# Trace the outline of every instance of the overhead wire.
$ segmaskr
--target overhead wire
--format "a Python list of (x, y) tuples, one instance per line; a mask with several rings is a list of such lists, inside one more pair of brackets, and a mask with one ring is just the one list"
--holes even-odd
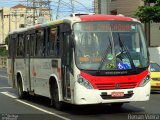
[[(93, 0), (92, 1), (92, 2), (87, 1), (83, 0), (73, 0), (71, 1), (73, 1), (73, 6), (71, 6), (70, 2), (71, 0), (61, 0), (60, 13), (56, 13), (56, 9), (58, 8), (58, 0), (49, 0), (51, 1), (50, 5), (53, 12), (53, 15), (56, 16), (56, 14), (63, 14), (64, 11), (65, 15), (67, 13), (68, 15), (73, 12), (72, 7), (74, 7), (74, 11), (77, 12), (85, 11), (86, 12), (93, 12), (93, 8), (92, 4)], [(3, 2), (3, 6), (14, 6), (20, 3), (24, 5), (26, 5), (25, 2), (26, 4), (27, 0), (12, 0), (12, 2), (8, 0), (7, 1), (5, 0), (0, 0), (0, 5), (1, 7), (1, 2)], [(38, 1), (39, 3), (41, 2), (39, 1)]]

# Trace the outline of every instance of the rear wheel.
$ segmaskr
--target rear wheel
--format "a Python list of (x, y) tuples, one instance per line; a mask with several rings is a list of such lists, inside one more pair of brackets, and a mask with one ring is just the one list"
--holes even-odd
[(24, 94), (23, 90), (22, 81), (21, 77), (18, 77), (17, 80), (17, 85), (19, 98), (24, 98)]
[(59, 102), (59, 94), (58, 87), (56, 83), (52, 84), (51, 84), (50, 88), (51, 98), (51, 104), (58, 110), (62, 110), (63, 104), (60, 100)]

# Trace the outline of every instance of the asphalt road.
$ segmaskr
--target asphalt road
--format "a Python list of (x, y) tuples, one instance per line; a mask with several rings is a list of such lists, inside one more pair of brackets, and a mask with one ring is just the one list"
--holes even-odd
[(48, 98), (37, 96), (38, 97), (29, 96), (28, 98), (24, 99), (18, 99), (17, 96), (17, 90), (10, 87), (7, 82), (7, 78), (6, 69), (0, 69), (0, 120), (71, 120), (119, 120), (140, 119), (140, 118), (148, 120), (150, 116), (150, 119), (155, 120), (160, 119), (160, 93), (153, 93), (152, 92), (150, 101), (145, 102), (127, 103), (121, 108), (117, 109), (118, 108), (112, 108), (111, 106), (107, 105), (95, 105), (79, 106), (66, 104), (66, 108), (62, 111), (58, 111), (53, 108), (50, 106), (50, 102)]

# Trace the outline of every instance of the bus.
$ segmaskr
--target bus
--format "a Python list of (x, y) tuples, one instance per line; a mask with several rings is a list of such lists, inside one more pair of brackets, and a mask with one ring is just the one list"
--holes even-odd
[(148, 101), (150, 97), (150, 85), (149, 62), (149, 54), (141, 23), (136, 19), (120, 15), (99, 15), (93, 14), (91, 15), (74, 15), (66, 18), (32, 26), (11, 32), (8, 36), (8, 50), (9, 48), (8, 57), (8, 80), (9, 84), (18, 89), (19, 96), (20, 98), (24, 97), (25, 93), (29, 93), (33, 95), (38, 95), (47, 97), (51, 99), (51, 103), (58, 109), (61, 109), (64, 102), (78, 105), (101, 104), (109, 104), (115, 106), (121, 106), (125, 103), (136, 101)]

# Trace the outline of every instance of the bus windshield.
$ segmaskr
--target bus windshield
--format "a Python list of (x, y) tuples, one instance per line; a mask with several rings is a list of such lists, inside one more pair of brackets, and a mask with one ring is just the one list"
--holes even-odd
[(79, 69), (88, 70), (125, 70), (143, 68), (148, 67), (149, 63), (148, 58), (147, 49), (143, 32), (140, 24), (136, 22), (129, 22), (107, 21), (99, 21), (97, 22), (83, 22), (75, 23), (73, 26), (74, 31), (75, 47), (75, 54), (76, 64)]

